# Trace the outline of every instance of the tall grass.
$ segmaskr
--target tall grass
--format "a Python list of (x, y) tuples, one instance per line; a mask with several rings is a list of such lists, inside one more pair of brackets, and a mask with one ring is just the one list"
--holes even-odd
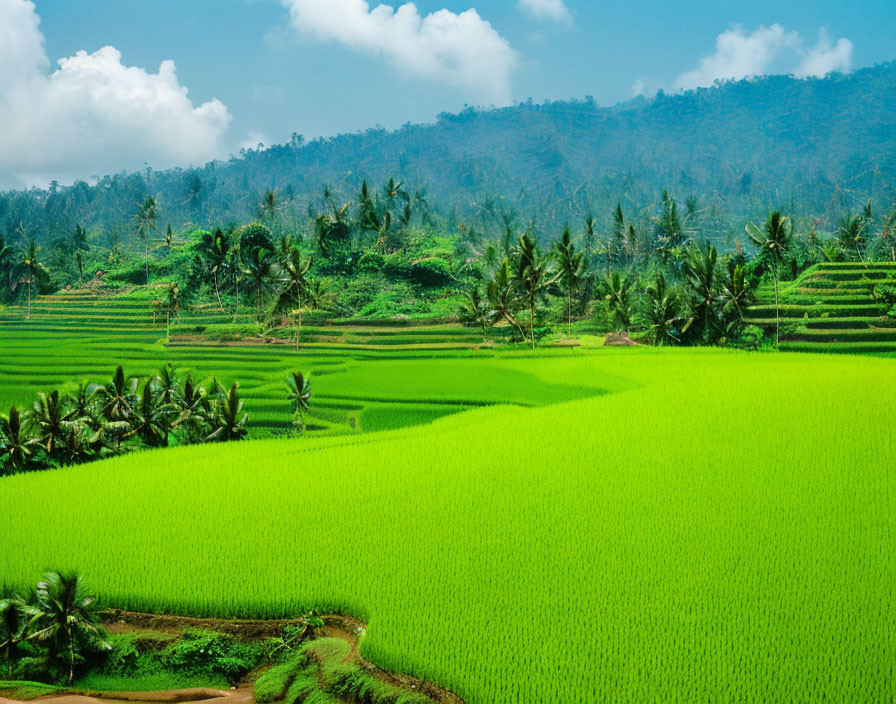
[[(310, 610), (347, 612), (370, 622), (361, 652), (383, 668), (409, 673), (451, 688), (471, 704), (585, 702), (892, 702), (894, 694), (896, 598), (896, 439), (891, 424), (896, 372), (892, 360), (785, 354), (752, 355), (701, 350), (616, 350), (590, 354), (510, 355), (485, 361), (504, 389), (506, 373), (550, 395), (550, 378), (614, 392), (588, 398), (551, 397), (554, 405), (537, 408), (493, 406), (454, 415), (424, 427), (339, 438), (267, 441), (146, 453), (73, 469), (0, 481), (0, 582), (30, 583), (46, 566), (79, 569), (110, 606), (202, 615), (274, 617)], [(436, 365), (426, 397), (452, 398), (461, 384)], [(405, 375), (426, 375), (427, 361), (392, 365), (392, 397)], [(358, 362), (350, 378), (358, 389), (377, 365)]]

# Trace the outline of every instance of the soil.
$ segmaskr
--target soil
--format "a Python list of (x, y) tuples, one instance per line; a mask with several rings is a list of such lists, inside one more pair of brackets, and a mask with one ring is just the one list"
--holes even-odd
[[(115, 634), (150, 631), (162, 634), (177, 635), (188, 629), (210, 630), (231, 635), (242, 640), (252, 640), (281, 636), (286, 626), (296, 625), (299, 621), (288, 619), (266, 620), (205, 619), (114, 610), (103, 613), (103, 621), (108, 633)], [(55, 704), (108, 704), (112, 702), (127, 702), (133, 704), (255, 704), (253, 684), (241, 683), (238, 687), (228, 690), (200, 689), (169, 690), (154, 692), (86, 692), (54, 694), (40, 697), (31, 701)], [(454, 694), (413, 677), (386, 672), (362, 658), (358, 649), (359, 637), (367, 626), (359, 620), (348, 616), (334, 614), (321, 616), (325, 626), (314, 630), (314, 637), (340, 638), (351, 644), (351, 650), (345, 661), (357, 664), (384, 681), (407, 690), (425, 694), (437, 704), (464, 704), (463, 700)], [(0, 697), (0, 704), (17, 704), (21, 703)]]
[(631, 339), (628, 335), (621, 333), (611, 333), (606, 336), (604, 344), (606, 346), (641, 346), (641, 344)]

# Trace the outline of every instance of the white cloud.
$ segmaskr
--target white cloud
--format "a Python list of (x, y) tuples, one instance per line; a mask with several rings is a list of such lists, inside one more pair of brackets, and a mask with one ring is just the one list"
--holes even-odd
[(518, 0), (517, 6), (522, 10), (534, 18), (540, 20), (548, 20), (562, 24), (571, 25), (573, 21), (572, 13), (562, 0)]
[(510, 82), (519, 57), (507, 41), (473, 9), (457, 14), (444, 9), (423, 17), (413, 3), (406, 3), (396, 9), (387, 5), (380, 5), (372, 9), (366, 0), (281, 0), (290, 9), (292, 25), (300, 36), (325, 41), (335, 41), (350, 48), (384, 57), (404, 73), (415, 77), (436, 80), (475, 92), (477, 98), (501, 104), (509, 103), (511, 97)]
[(763, 26), (748, 35), (740, 25), (733, 27), (716, 37), (716, 53), (701, 59), (697, 68), (681, 75), (675, 81), (675, 88), (686, 90), (704, 86), (710, 86), (717, 80), (740, 79), (766, 73), (773, 61), (784, 48), (797, 46), (799, 42), (799, 34), (795, 32), (787, 32), (779, 23), (768, 27)]
[(241, 150), (255, 150), (259, 148), (259, 145), (266, 145), (270, 143), (266, 136), (260, 131), (252, 129), (248, 133), (246, 138), (241, 142), (240, 147)]
[(673, 82), (676, 90), (687, 90), (699, 87), (711, 86), (716, 80), (737, 80), (765, 74), (776, 68), (785, 73), (791, 73), (799, 77), (822, 76), (834, 70), (847, 71), (851, 69), (853, 43), (842, 37), (833, 46), (825, 29), (820, 30), (818, 43), (813, 47), (806, 48), (803, 37), (797, 31), (789, 31), (777, 23), (768, 27), (762, 26), (749, 34), (741, 25), (734, 25), (717, 37), (715, 53), (701, 59), (697, 68), (681, 75)]
[(800, 77), (823, 76), (835, 71), (846, 73), (852, 69), (852, 61), (853, 43), (848, 39), (842, 38), (832, 45), (831, 40), (826, 30), (822, 28), (819, 32), (819, 38), (816, 45), (805, 51), (801, 62), (794, 71), (795, 75)]
[(186, 88), (180, 85), (173, 61), (164, 61), (156, 74), (122, 64), (120, 51), (108, 46), (93, 53), (82, 51), (59, 61), (59, 68), (51, 72), (34, 4), (29, 0), (0, 0), (0, 186), (15, 187), (46, 184), (53, 179), (66, 182), (95, 175), (139, 168), (146, 162), (161, 167), (202, 163), (223, 153), (222, 139), (231, 119), (226, 107), (216, 99), (194, 107)]

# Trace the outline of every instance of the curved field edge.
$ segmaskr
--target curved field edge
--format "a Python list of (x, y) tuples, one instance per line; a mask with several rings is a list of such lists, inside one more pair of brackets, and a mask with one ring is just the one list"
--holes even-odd
[(888, 702), (894, 695), (896, 580), (894, 535), (896, 440), (888, 423), (896, 385), (892, 360), (677, 351), (568, 357), (551, 366), (536, 358), (503, 360), (538, 374), (607, 381), (618, 393), (531, 409), (494, 407), (460, 413), (427, 426), (348, 439), (273, 441), (142, 454), (71, 470), (11, 478), (0, 483), (0, 580), (28, 580), (48, 565), (80, 568), (110, 603), (123, 608), (202, 615), (270, 617), (293, 615), (306, 608), (350, 614), (370, 623), (361, 652), (384, 670), (406, 672), (454, 691), (468, 702), (609, 701), (812, 700)]

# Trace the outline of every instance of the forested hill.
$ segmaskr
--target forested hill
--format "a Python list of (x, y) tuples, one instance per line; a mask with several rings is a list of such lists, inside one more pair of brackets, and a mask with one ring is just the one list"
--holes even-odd
[(545, 232), (592, 211), (603, 221), (618, 200), (630, 211), (644, 214), (657, 203), (664, 187), (681, 200), (695, 195), (709, 225), (720, 236), (739, 228), (744, 218), (761, 216), (770, 206), (782, 206), (794, 215), (815, 215), (828, 222), (870, 198), (882, 209), (896, 201), (896, 68), (896, 61), (850, 74), (805, 80), (779, 76), (725, 84), (684, 94), (641, 98), (610, 108), (600, 108), (590, 100), (521, 105), (503, 109), (465, 111), (457, 115), (442, 114), (433, 125), (408, 125), (394, 132), (379, 129), (306, 143), (297, 135), (289, 144), (245, 152), (237, 158), (196, 169), (108, 176), (92, 184), (0, 196), (0, 227), (12, 241), (20, 224), (40, 239), (78, 225), (125, 229), (142, 199), (152, 194), (159, 203), (162, 221), (180, 227), (189, 222), (202, 226), (248, 221), (266, 190), (275, 189), (300, 223), (310, 202), (320, 203), (324, 183), (330, 186), (337, 200), (354, 201), (363, 179), (378, 187), (391, 176), (404, 180), (407, 188), (425, 188), (430, 202), (452, 226), (462, 219), (488, 230), (506, 213)]

